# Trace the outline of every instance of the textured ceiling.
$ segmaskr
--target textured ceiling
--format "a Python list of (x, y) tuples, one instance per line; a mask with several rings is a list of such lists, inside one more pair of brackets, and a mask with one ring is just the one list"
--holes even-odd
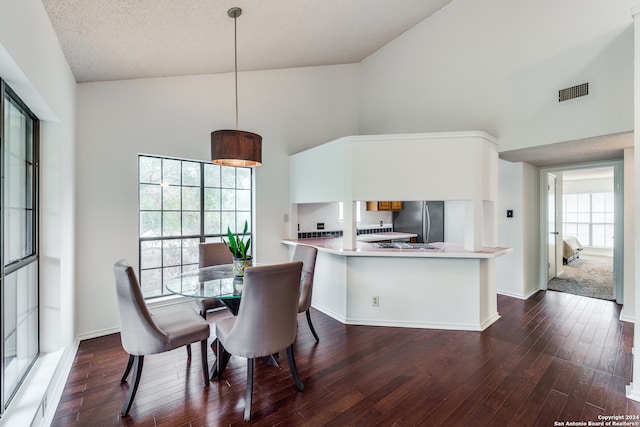
[[(357, 63), (454, 0), (262, 0), (258, 1), (238, 0), (42, 0), (76, 80), (85, 82), (232, 72), (234, 65), (234, 25), (227, 12), (231, 7), (242, 7), (242, 15), (237, 19), (238, 67), (241, 71)], [(501, 152), (499, 158), (516, 162), (527, 162), (540, 167), (622, 158), (622, 149), (633, 146), (632, 132)]]
[(216, 73), (233, 71), (233, 19), (227, 16), (228, 9), (235, 6), (242, 8), (244, 13), (237, 18), (238, 66), (240, 71), (357, 63), (452, 1), (448, 0), (263, 0), (259, 1), (203, 0), (42, 0), (76, 80), (83, 82)]

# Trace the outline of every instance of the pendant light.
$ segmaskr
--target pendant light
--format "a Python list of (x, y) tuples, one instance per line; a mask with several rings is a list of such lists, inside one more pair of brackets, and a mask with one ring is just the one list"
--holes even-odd
[(262, 165), (261, 152), (262, 138), (260, 135), (250, 132), (238, 130), (238, 80), (237, 76), (238, 72), (237, 61), (237, 36), (236, 21), (243, 11), (237, 7), (233, 7), (227, 11), (228, 16), (234, 19), (234, 52), (235, 64), (234, 68), (235, 82), (236, 118), (236, 130), (218, 130), (211, 133), (211, 144), (212, 162), (219, 165), (239, 167), (253, 167)]

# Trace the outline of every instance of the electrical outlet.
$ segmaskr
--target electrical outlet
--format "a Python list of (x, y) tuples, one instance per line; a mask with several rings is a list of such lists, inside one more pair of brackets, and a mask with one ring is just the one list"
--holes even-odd
[(376, 307), (379, 306), (379, 296), (373, 296), (372, 299), (372, 306)]

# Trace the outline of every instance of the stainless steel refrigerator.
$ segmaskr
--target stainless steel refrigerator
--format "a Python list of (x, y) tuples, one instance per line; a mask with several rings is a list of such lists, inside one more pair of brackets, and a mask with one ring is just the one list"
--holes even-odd
[(402, 210), (393, 213), (393, 230), (396, 232), (401, 232), (417, 234), (417, 243), (444, 242), (444, 201), (403, 201)]

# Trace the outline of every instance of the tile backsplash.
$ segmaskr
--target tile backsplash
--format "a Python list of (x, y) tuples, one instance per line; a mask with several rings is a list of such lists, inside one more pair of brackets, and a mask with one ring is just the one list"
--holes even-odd
[(393, 232), (393, 228), (388, 224), (386, 224), (382, 226), (382, 227), (378, 226), (374, 228), (358, 228), (357, 231), (357, 235), (364, 234), (373, 234), (387, 232)]
[[(335, 230), (333, 231), (316, 231), (298, 232), (298, 239), (305, 238), (322, 238), (343, 237), (343, 230)], [(365, 225), (357, 227), (357, 235), (366, 234), (371, 234), (387, 232), (392, 232), (393, 230), (391, 224), (375, 225)]]
[(323, 231), (303, 232), (299, 232), (298, 235), (298, 239), (305, 238), (312, 238), (335, 237), (342, 237), (343, 235), (343, 231), (341, 230), (337, 230), (335, 231)]

